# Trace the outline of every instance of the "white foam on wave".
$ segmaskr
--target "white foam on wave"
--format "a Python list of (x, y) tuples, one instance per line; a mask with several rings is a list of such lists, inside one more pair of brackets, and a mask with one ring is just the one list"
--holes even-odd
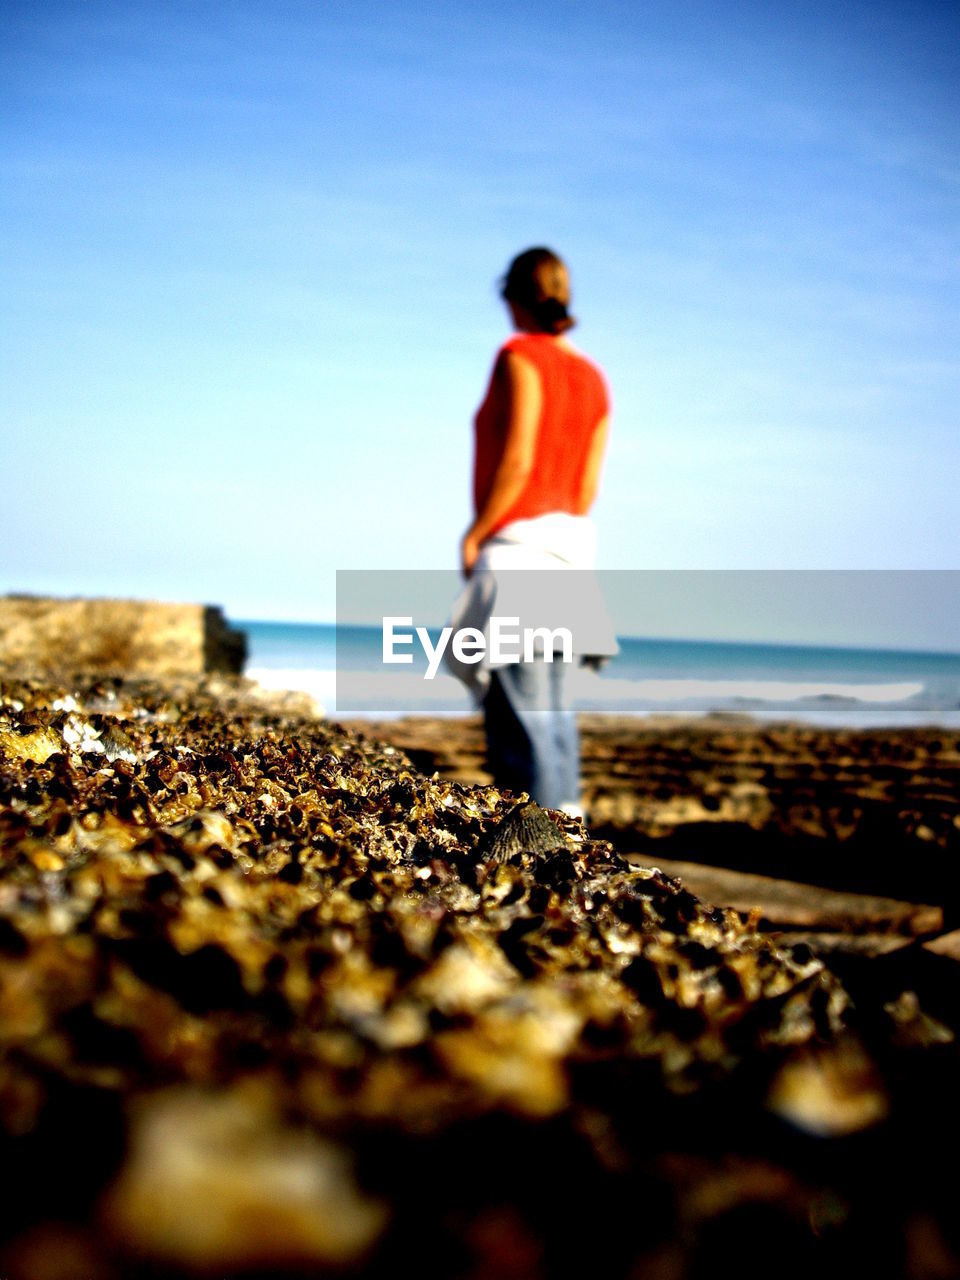
[[(748, 703), (760, 711), (765, 704), (800, 710), (817, 703), (824, 709), (846, 703), (851, 709), (902, 705), (922, 693), (925, 685), (914, 681), (871, 683), (809, 681), (680, 678), (628, 680), (577, 669), (573, 674), (571, 692), (574, 700), (595, 709), (638, 714), (648, 711), (698, 712), (706, 709), (741, 708)], [(453, 677), (442, 673), (429, 682), (413, 672), (340, 673), (340, 706), (337, 700), (338, 673), (333, 669), (255, 667), (245, 673), (266, 689), (303, 691), (315, 699), (329, 714), (371, 716), (398, 716), (406, 714), (465, 715), (474, 710), (470, 697)]]
[(417, 674), (401, 672), (342, 672), (339, 677), (341, 698), (337, 699), (338, 673), (330, 669), (253, 667), (244, 674), (269, 690), (291, 690), (307, 693), (324, 708), (328, 715), (390, 718), (408, 714), (457, 716), (469, 714), (474, 709), (471, 699), (459, 681), (448, 675), (439, 675), (429, 682)]
[(582, 696), (606, 702), (645, 702), (682, 705), (707, 701), (729, 704), (747, 701), (786, 703), (817, 700), (875, 704), (903, 702), (920, 694), (924, 689), (923, 682), (871, 683), (734, 679), (730, 680), (689, 678), (630, 680), (585, 674), (577, 682), (577, 692)]
[(335, 698), (336, 676), (335, 671), (309, 668), (282, 668), (254, 667), (245, 670), (244, 675), (255, 681), (262, 687), (269, 690), (302, 692), (311, 696), (327, 710), (332, 706)]

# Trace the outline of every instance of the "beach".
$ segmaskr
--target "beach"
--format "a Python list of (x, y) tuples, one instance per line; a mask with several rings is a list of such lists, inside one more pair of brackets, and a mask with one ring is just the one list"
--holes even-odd
[[(0, 1280), (492, 1280), (716, 1280), (729, 1274), (799, 1280), (960, 1280), (960, 678), (957, 188), (958, 4), (510, 4), (14, 3), (3, 5), (3, 485), (0, 549)], [(487, 767), (483, 705), (496, 758), (556, 810), (499, 785)]]
[(960, 1270), (955, 1177), (941, 1166), (960, 1122), (953, 1098), (960, 1024), (955, 869), (960, 838), (960, 735), (948, 729), (842, 730), (724, 718), (581, 718), (587, 824), (543, 813), (524, 836), (516, 798), (489, 785), (477, 717), (337, 723), (317, 718), (306, 698), (273, 694), (239, 678), (173, 681), (3, 681), (0, 709), (0, 1035), (0, 1116), (5, 1167), (19, 1171), (0, 1218), (0, 1273), (48, 1278), (389, 1275), (412, 1258), (427, 1276), (706, 1276), (743, 1248), (781, 1275), (949, 1276)]

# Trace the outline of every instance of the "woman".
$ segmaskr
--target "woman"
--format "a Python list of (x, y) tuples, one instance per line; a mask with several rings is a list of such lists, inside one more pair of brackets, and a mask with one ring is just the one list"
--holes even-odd
[[(616, 643), (592, 575), (565, 575), (562, 582), (540, 572), (558, 569), (593, 570), (594, 530), (587, 516), (596, 496), (608, 432), (609, 398), (602, 373), (563, 336), (576, 323), (569, 314), (570, 286), (566, 264), (548, 248), (532, 248), (511, 263), (501, 290), (517, 331), (498, 351), (486, 396), (475, 418), (474, 518), (461, 543), (462, 568), (472, 587), (461, 600), (458, 620), (472, 622), (508, 611), (542, 612), (542, 588), (552, 588), (574, 630), (574, 654), (582, 659), (615, 654)], [(499, 785), (527, 792), (541, 805), (579, 814), (579, 752), (575, 721), (567, 696), (568, 664), (543, 653), (533, 659), (490, 668), (483, 701), (489, 765)], [(524, 570), (528, 575), (510, 591), (504, 574), (510, 570)]]

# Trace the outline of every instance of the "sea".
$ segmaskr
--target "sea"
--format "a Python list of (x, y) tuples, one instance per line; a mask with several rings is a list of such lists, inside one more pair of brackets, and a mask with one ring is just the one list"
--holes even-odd
[[(573, 675), (573, 696), (577, 710), (635, 717), (691, 717), (716, 714), (748, 717), (760, 721), (787, 720), (835, 728), (933, 727), (960, 729), (960, 653), (739, 643), (622, 636), (619, 652), (599, 673), (578, 669)], [(475, 710), (471, 697), (458, 681), (441, 671), (431, 680), (425, 680), (426, 658), (404, 667), (382, 667), (382, 634), (379, 627), (258, 621), (237, 622), (249, 638), (246, 674), (267, 688), (306, 691), (331, 717), (386, 718), (408, 715), (463, 716)]]

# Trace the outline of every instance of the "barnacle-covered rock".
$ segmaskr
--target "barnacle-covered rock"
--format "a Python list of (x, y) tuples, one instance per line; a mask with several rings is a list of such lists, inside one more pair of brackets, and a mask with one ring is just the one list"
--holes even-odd
[(486, 856), (495, 862), (502, 863), (517, 854), (527, 853), (535, 855), (543, 855), (567, 847), (567, 841), (542, 808), (533, 801), (515, 806), (500, 822), (491, 834), (486, 847)]
[(811, 1048), (800, 1051), (780, 1068), (771, 1087), (768, 1103), (771, 1110), (794, 1125), (817, 1136), (846, 1136), (869, 1127), (885, 1117), (889, 1107), (889, 1099), (876, 1067), (858, 1045), (841, 1041), (836, 1046)]
[[(477, 1196), (494, 1196), (517, 1161), (497, 1144), (498, 1125), (520, 1125), (537, 1171), (510, 1194), (541, 1199), (531, 1221), (552, 1221), (567, 1193), (547, 1193), (555, 1143), (586, 1144), (603, 1168), (631, 1167), (647, 1146), (643, 1115), (726, 1086), (810, 1132), (847, 1133), (883, 1119), (885, 1097), (850, 1031), (847, 991), (818, 957), (781, 948), (733, 910), (708, 906), (660, 871), (630, 865), (609, 842), (591, 839), (579, 824), (490, 786), (474, 788), (417, 773), (399, 750), (247, 699), (241, 685), (109, 683), (7, 686), (0, 699), (0, 1153), (26, 1170), (22, 1194), (32, 1219), (77, 1220), (75, 1179), (53, 1196), (48, 1181), (65, 1141), (79, 1151), (106, 1248), (103, 1274), (228, 1275), (362, 1265), (373, 1247), (386, 1275), (407, 1252), (417, 1212), (447, 1224), (421, 1247), (435, 1250), (424, 1274), (447, 1274), (442, 1256)], [(882, 1015), (894, 1034), (914, 1043), (933, 1027), (902, 1001)], [(93, 1128), (115, 1136), (94, 1159)], [(481, 1123), (465, 1144), (461, 1126)]]
[(366, 1253), (386, 1223), (386, 1207), (361, 1193), (353, 1180), (347, 1151), (283, 1121), (268, 1091), (250, 1085), (215, 1095), (191, 1088), (171, 1089), (141, 1099), (134, 1109), (130, 1156), (118, 1180), (105, 1197), (99, 1213), (104, 1230), (122, 1242), (124, 1248), (196, 1271), (213, 1272), (237, 1268), (345, 1265)]
[(8, 718), (4, 717), (7, 722), (6, 727), (0, 727), (0, 752), (9, 759), (14, 761), (19, 760), (43, 764), (52, 755), (64, 750), (63, 739), (50, 727), (34, 727), (28, 724), (18, 725), (11, 724)]

